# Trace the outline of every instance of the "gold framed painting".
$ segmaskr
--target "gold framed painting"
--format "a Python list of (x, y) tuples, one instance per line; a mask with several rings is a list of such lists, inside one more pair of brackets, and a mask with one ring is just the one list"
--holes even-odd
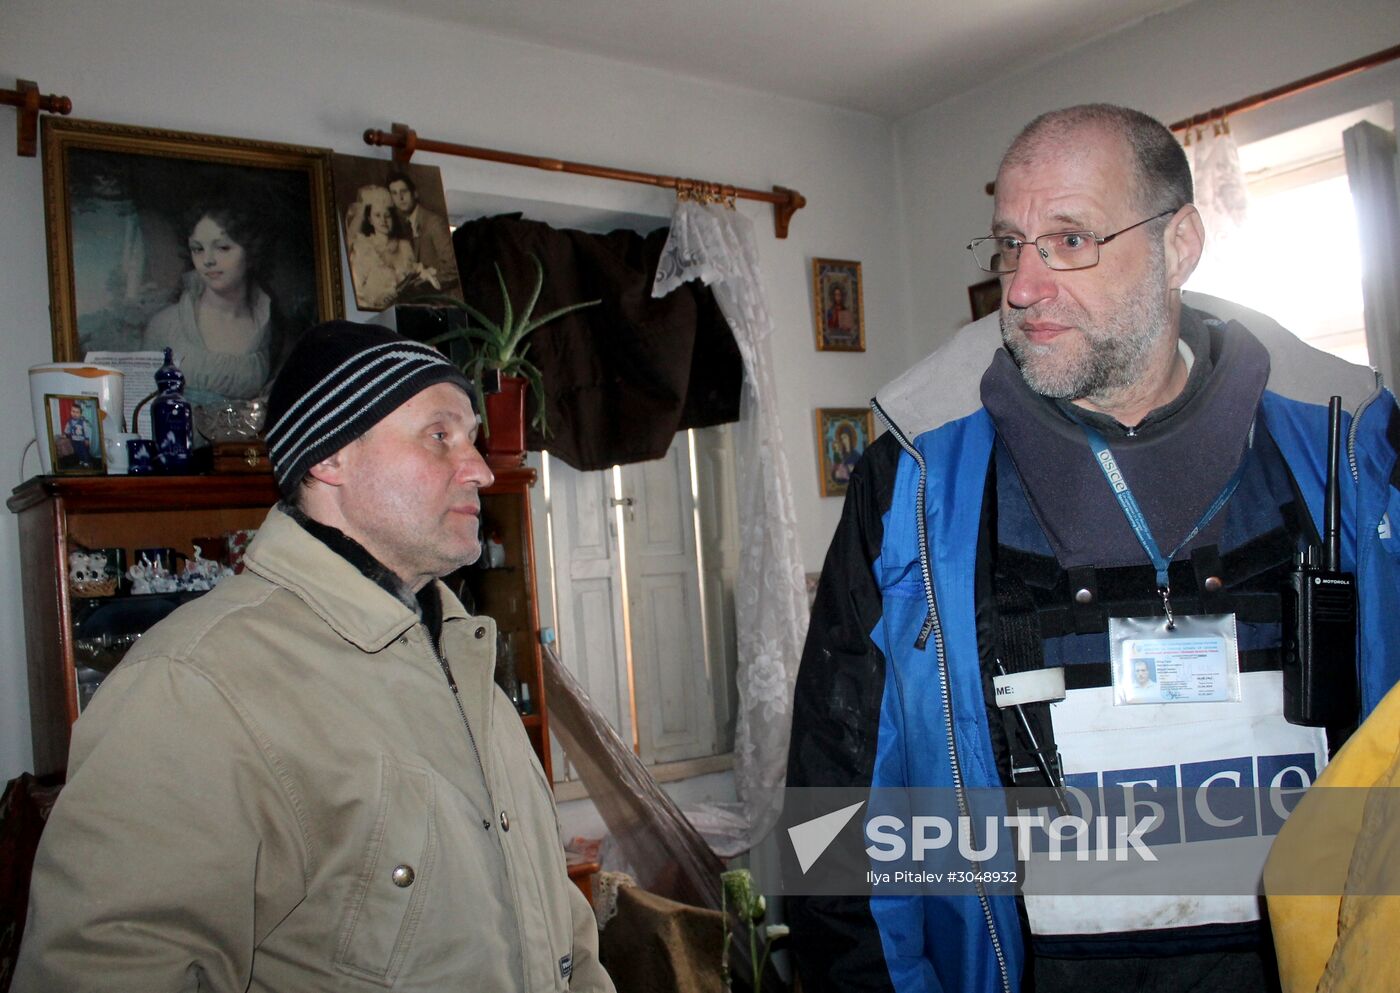
[(52, 117), (43, 118), (43, 171), (54, 355), (56, 361), (81, 360), (87, 352), (172, 349), (180, 359), (190, 397), (196, 403), (253, 398), (263, 394), (286, 354), (307, 327), (343, 315), (341, 272), (332, 194), (329, 150), (269, 142)]
[(865, 348), (865, 332), (863, 312), (863, 289), (860, 261), (814, 258), (812, 264), (812, 286), (817, 350), (822, 351), (864, 352)]
[(815, 411), (820, 484), (822, 497), (844, 496), (847, 490), (851, 473), (874, 436), (874, 424), (872, 412), (869, 408), (819, 408)]

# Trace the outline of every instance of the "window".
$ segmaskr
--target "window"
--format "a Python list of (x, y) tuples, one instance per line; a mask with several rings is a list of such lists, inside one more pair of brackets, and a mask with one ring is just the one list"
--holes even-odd
[[(561, 658), (583, 685), (595, 705), (649, 766), (698, 771), (695, 761), (732, 752), (735, 649), (732, 600), (738, 555), (730, 431), (724, 427), (678, 433), (664, 459), (583, 474), (546, 454), (541, 458), (545, 522), (537, 537), (549, 559), (550, 590), (542, 593), (542, 607), (552, 606)], [(553, 765), (561, 781), (576, 776), (558, 751)]]
[(1209, 251), (1186, 288), (1223, 297), (1269, 314), (1308, 343), (1354, 363), (1369, 364), (1364, 330), (1359, 239), (1343, 153), (1342, 131), (1364, 118), (1390, 128), (1390, 105), (1386, 103), (1321, 121), (1240, 146), (1239, 152), (1249, 197), (1247, 223), (1218, 251)]

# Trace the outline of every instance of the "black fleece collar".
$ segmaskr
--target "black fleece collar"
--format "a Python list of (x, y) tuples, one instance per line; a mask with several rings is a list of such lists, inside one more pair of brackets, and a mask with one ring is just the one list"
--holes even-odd
[(347, 561), (363, 575), (410, 609), (417, 613), (431, 633), (435, 644), (439, 641), (442, 624), (442, 606), (436, 582), (429, 582), (415, 595), (399, 577), (375, 558), (364, 546), (338, 529), (311, 518), (295, 506), (283, 501), (278, 507), (305, 530)]
[[(1198, 326), (1209, 344), (1196, 350), (1191, 378), (1199, 380), (1181, 402), (1158, 409), (1129, 436), (1121, 425), (1109, 437), (1115, 459), (1125, 475), (1161, 547), (1173, 548), (1193, 527), (1233, 473), (1247, 447), (1254, 416), (1268, 376), (1270, 358), (1261, 344), (1238, 323), (1211, 332), (1198, 313), (1183, 307), (1183, 327)], [(1140, 565), (1145, 555), (1112, 495), (1078, 423), (1068, 418), (1056, 403), (1031, 391), (1007, 351), (1000, 349), (981, 381), (982, 400), (1011, 459), (1040, 526), (1063, 567)], [(1220, 514), (1192, 543), (1192, 547), (1215, 541), (1225, 516)], [(1209, 374), (1194, 367), (1209, 355)]]

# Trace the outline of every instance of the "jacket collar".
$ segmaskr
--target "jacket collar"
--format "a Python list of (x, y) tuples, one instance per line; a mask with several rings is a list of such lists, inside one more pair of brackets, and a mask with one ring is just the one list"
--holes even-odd
[[(421, 621), (418, 611), (301, 524), (281, 504), (271, 510), (243, 559), (246, 569), (297, 596), (342, 637), (363, 651), (378, 652)], [(469, 616), (461, 604), (439, 581), (435, 582), (444, 622)]]
[[(980, 379), (1001, 347), (999, 314), (993, 313), (961, 329), (931, 354), (879, 390), (877, 397), (884, 412), (910, 438), (980, 409)], [(1237, 322), (1247, 328), (1270, 353), (1268, 389), (1291, 399), (1326, 406), (1330, 395), (1342, 395), (1347, 410), (1356, 411), (1379, 389), (1375, 373), (1312, 348), (1266, 315), (1226, 300), (1189, 291), (1182, 292), (1183, 304), (1205, 313), (1207, 326)]]

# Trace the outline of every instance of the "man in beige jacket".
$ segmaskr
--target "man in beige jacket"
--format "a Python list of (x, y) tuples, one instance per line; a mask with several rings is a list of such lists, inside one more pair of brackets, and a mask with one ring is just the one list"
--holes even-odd
[(307, 332), (270, 394), (268, 435), (272, 464), (285, 501), (272, 511), (246, 556), (245, 571), (154, 627), (111, 675), (76, 726), (67, 785), (47, 826), (35, 865), (30, 913), (13, 987), (21, 993), (96, 991), (613, 990), (597, 959), (596, 925), (589, 906), (568, 880), (550, 790), (513, 707), (493, 684), (495, 625), (469, 613), (437, 579), (479, 557), (479, 491), (494, 478), (474, 446), (477, 423), (462, 375), (433, 350), (376, 327), (337, 322)]

